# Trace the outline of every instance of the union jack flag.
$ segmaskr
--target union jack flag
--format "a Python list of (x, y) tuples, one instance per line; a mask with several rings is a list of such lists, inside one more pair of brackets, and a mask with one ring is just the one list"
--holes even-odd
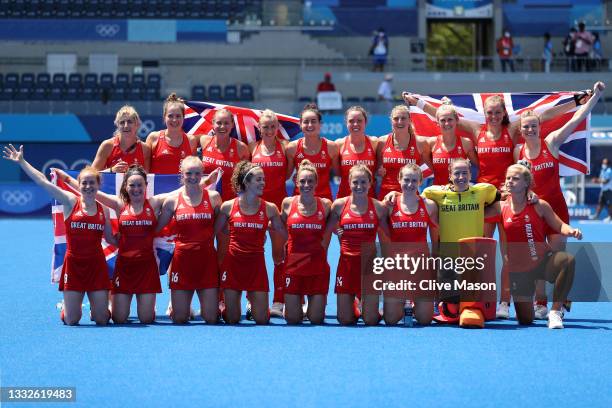
[[(51, 277), (52, 282), (59, 282), (67, 248), (63, 208), (62, 204), (53, 199), (52, 206), (52, 214), (54, 229), (54, 241)], [(154, 248), (161, 275), (165, 274), (170, 263), (174, 249), (174, 235), (158, 236), (154, 239)], [(147, 179), (147, 196), (169, 192), (177, 189), (181, 186), (177, 175), (160, 175), (148, 174)], [(117, 194), (123, 180), (123, 173), (106, 173), (101, 174), (101, 190), (109, 194)], [(103, 239), (101, 243), (107, 262), (109, 278), (112, 277), (116, 257), (118, 252), (117, 248), (109, 244)], [(57, 172), (51, 171), (51, 181), (61, 188), (80, 196), (78, 191), (70, 186), (57, 176)], [(111, 209), (109, 212), (114, 233), (118, 230), (117, 214)], [(71, 177), (77, 178), (78, 171), (66, 171)], [(218, 183), (214, 182), (209, 188), (213, 188)]]
[[(449, 97), (461, 117), (484, 124), (485, 120), (484, 111), (484, 100), (493, 95), (499, 95), (503, 97), (510, 121), (518, 120), (521, 114), (527, 110), (534, 110), (540, 114), (551, 107), (568, 102), (573, 99), (573, 92), (551, 92), (547, 93), (485, 93), (418, 96), (437, 108), (442, 103), (441, 99), (445, 96)], [(561, 145), (559, 157), (561, 176), (569, 176), (579, 174), (588, 174), (590, 167), (590, 147), (589, 143), (590, 125), (590, 114)], [(440, 132), (434, 118), (415, 106), (410, 106), (412, 118), (417, 134), (424, 136), (437, 136)], [(577, 107), (542, 124), (540, 134), (543, 139), (551, 132), (558, 129), (568, 122), (578, 108)], [(469, 137), (459, 129), (458, 134), (464, 137)]]
[[(251, 109), (207, 102), (191, 101), (187, 101), (183, 128), (186, 133), (196, 135), (209, 134), (212, 129), (212, 121), (215, 114), (218, 109), (226, 109), (233, 113), (234, 125), (231, 136), (248, 144), (261, 138), (257, 126), (262, 110)], [(298, 118), (276, 113), (279, 121), (279, 128), (277, 137), (288, 140), (298, 135), (301, 131)]]

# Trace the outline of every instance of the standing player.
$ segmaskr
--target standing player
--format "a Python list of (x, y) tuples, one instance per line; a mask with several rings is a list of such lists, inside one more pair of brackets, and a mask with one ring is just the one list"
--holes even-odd
[(257, 324), (265, 324), (269, 322), (268, 296), (269, 288), (264, 253), (264, 242), (268, 224), (272, 223), (272, 229), (286, 237), (286, 232), (280, 219), (277, 207), (273, 204), (261, 199), (265, 183), (265, 175), (260, 167), (243, 160), (235, 167), (232, 177), (232, 185), (238, 197), (222, 203), (215, 225), (216, 234), (229, 225), (229, 250), (222, 266), (220, 286), (224, 293), (225, 303), (224, 320), (231, 325), (240, 322), (241, 310), (240, 306), (242, 291), (246, 291), (252, 307), (252, 316)]
[(215, 324), (219, 318), (217, 310), (219, 278), (216, 251), (214, 247), (214, 220), (222, 203), (219, 193), (202, 188), (203, 168), (202, 163), (196, 156), (189, 156), (181, 162), (181, 179), (183, 186), (177, 193), (169, 196), (164, 201), (158, 225), (158, 230), (173, 218), (177, 235), (175, 239), (175, 250), (169, 272), (169, 283), (173, 308), (171, 316), (174, 323), (186, 323), (190, 317), (190, 305), (195, 291), (199, 299), (202, 318), (209, 324)]
[(519, 324), (531, 324), (534, 319), (533, 297), (537, 280), (545, 280), (554, 284), (554, 296), (552, 308), (548, 317), (548, 328), (559, 329), (563, 328), (563, 320), (562, 303), (567, 297), (572, 285), (575, 269), (575, 259), (566, 252), (553, 250), (546, 242), (546, 228), (551, 229), (565, 237), (582, 238), (582, 233), (562, 221), (547, 202), (541, 199), (535, 204), (528, 203), (527, 194), (533, 182), (533, 177), (528, 168), (529, 163), (512, 165), (507, 169), (506, 190), (511, 194), (505, 202), (495, 204), (493, 210), (502, 217), (500, 235), (505, 264), (508, 265), (514, 303)]
[[(600, 98), (605, 87), (604, 83), (598, 82), (593, 85), (592, 97), (574, 113), (573, 118), (559, 129), (550, 133), (543, 140), (540, 135), (541, 120), (534, 111), (526, 111), (521, 116), (521, 133), (525, 143), (515, 149), (514, 154), (515, 159), (525, 159), (530, 163), (534, 180), (534, 192), (542, 199), (549, 203), (559, 218), (565, 223), (569, 223), (569, 212), (559, 182), (559, 149), (576, 128), (589, 114)], [(539, 285), (536, 295), (536, 319), (546, 319), (547, 308), (544, 287)], [(556, 231), (547, 229), (547, 239), (553, 250), (560, 251), (565, 250), (566, 237)]]
[(164, 103), (163, 108), (163, 112), (164, 122), (167, 128), (163, 130), (151, 132), (148, 136), (146, 142), (151, 150), (151, 161), (150, 172), (156, 174), (178, 174), (181, 160), (191, 155), (195, 154), (198, 143), (198, 138), (194, 136), (190, 136), (184, 133), (182, 128), (184, 119), (185, 106), (184, 101), (172, 93), (168, 97)]
[(107, 266), (101, 243), (102, 235), (110, 244), (117, 245), (113, 236), (108, 209), (96, 202), (96, 194), (100, 186), (100, 177), (98, 171), (91, 167), (84, 168), (78, 175), (78, 189), (80, 196), (64, 190), (49, 182), (44, 175), (25, 160), (22, 145), (18, 150), (11, 144), (4, 147), (4, 158), (19, 164), (24, 173), (63, 205), (67, 244), (67, 250), (60, 279), (59, 290), (63, 292), (64, 304), (61, 317), (65, 324), (77, 325), (81, 319), (83, 297), (87, 294), (91, 307), (91, 318), (99, 325), (105, 325), (109, 322), (108, 297), (110, 286)]
[[(388, 213), (390, 234), (389, 239), (391, 245), (385, 256), (393, 257), (397, 254), (405, 254), (413, 256), (428, 256), (427, 235), (428, 229), (432, 243), (438, 243), (437, 223), (438, 219), (438, 209), (436, 203), (419, 195), (419, 188), (423, 180), (421, 168), (416, 163), (410, 163), (403, 166), (398, 173), (398, 180), (402, 193), (397, 196), (393, 207), (388, 207)], [(384, 311), (383, 316), (387, 325), (397, 324), (404, 314), (403, 308), (406, 297), (402, 296), (397, 297), (390, 293), (384, 297)], [(433, 316), (433, 298), (423, 294), (417, 292), (416, 295), (424, 295), (424, 299), (419, 300), (415, 297), (410, 300), (415, 301), (415, 318), (422, 325), (429, 325)], [(419, 280), (435, 279), (435, 272), (424, 269), (413, 274), (410, 280), (418, 284)]]
[(303, 296), (308, 296), (308, 304), (307, 315), (312, 324), (320, 324), (324, 323), (326, 300), (329, 285), (330, 271), (327, 261), (327, 250), (332, 232), (326, 230), (326, 221), (330, 211), (331, 203), (329, 199), (316, 197), (314, 193), (318, 180), (316, 168), (307, 160), (302, 160), (296, 175), (296, 180), (300, 195), (287, 198), (283, 201), (281, 217), (285, 224), (288, 232), (287, 253), (285, 264), (284, 279), (285, 318), (288, 324), (299, 324), (303, 319), (303, 312), (301, 303)]
[(112, 138), (106, 140), (101, 143), (94, 160), (92, 166), (100, 171), (108, 169), (111, 172), (124, 173), (131, 164), (140, 164), (147, 171), (149, 171), (151, 156), (151, 148), (146, 144), (141, 142), (138, 136), (138, 130), (140, 126), (140, 119), (138, 114), (132, 106), (126, 105), (119, 109), (116, 115), (114, 123), (117, 128)]
[[(380, 228), (381, 232), (388, 236), (387, 211), (383, 204), (369, 196), (369, 191), (372, 186), (373, 178), (370, 170), (365, 164), (357, 164), (348, 171), (348, 181), (351, 191), (349, 196), (335, 200), (332, 206), (326, 232), (333, 232), (339, 226), (340, 254), (336, 275), (335, 292), (337, 296), (337, 318), (340, 324), (345, 325), (355, 324), (358, 318), (354, 305), (356, 298), (362, 299), (362, 278), (367, 274), (372, 274), (372, 263), (376, 253), (375, 245), (377, 232)], [(379, 299), (377, 295), (366, 295), (362, 300), (363, 310), (362, 315), (365, 325), (376, 325), (380, 320), (380, 314), (378, 308)]]
[[(460, 137), (456, 134), (459, 117), (456, 110), (448, 100), (435, 110), (435, 115), (441, 134), (433, 138), (427, 138), (428, 150), (431, 154), (432, 169), (434, 173), (433, 185), (446, 185), (448, 182), (448, 170), (449, 166), (454, 160), (461, 159), (469, 159), (471, 163), (478, 166), (478, 159), (475, 152), (473, 143), (468, 139)], [(407, 102), (410, 103), (408, 98), (405, 97)]]
[[(302, 160), (308, 159), (317, 170), (319, 180), (315, 194), (317, 197), (326, 198), (332, 201), (332, 196), (330, 184), (330, 174), (333, 170), (334, 175), (339, 175), (338, 156), (338, 148), (336, 144), (320, 136), (321, 124), (322, 115), (315, 104), (307, 104), (302, 111), (300, 117), (300, 124), (304, 137), (291, 142), (287, 145), (286, 152), (289, 171), (297, 170)], [(297, 187), (294, 194), (298, 194)]]
[[(377, 174), (382, 177), (381, 187), (378, 197), (382, 200), (390, 191), (400, 191), (400, 184), (398, 175), (401, 168), (407, 164), (412, 163), (420, 165), (430, 156), (429, 147), (425, 138), (417, 136), (410, 119), (410, 113), (409, 108), (404, 105), (398, 105), (393, 108), (390, 116), (392, 128), (392, 132), (387, 135), (379, 137), (376, 150), (378, 167)], [(431, 163), (426, 163), (431, 168)]]
[[(377, 138), (365, 135), (365, 131), (367, 123), (367, 112), (360, 106), (351, 106), (345, 113), (345, 120), (349, 135), (336, 140), (335, 143), (339, 150), (340, 168), (341, 181), (336, 199), (348, 196), (351, 190), (349, 186), (349, 171), (354, 165), (363, 164), (374, 174), (377, 169), (376, 156)], [(375, 197), (375, 183), (373, 183), (369, 195)]]
[[(259, 119), (259, 128), (261, 136), (261, 140), (248, 145), (251, 152), (251, 162), (258, 165), (264, 171), (266, 182), (262, 198), (267, 201), (275, 204), (280, 211), (283, 199), (287, 196), (285, 182), (289, 175), (285, 151), (286, 141), (277, 139), (279, 125), (278, 118), (272, 110), (264, 110)], [(271, 235), (274, 267), (274, 291), (273, 302), (270, 312), (271, 316), (283, 317), (284, 300), (283, 295), (283, 273), (284, 241), (272, 231)]]
[(233, 170), (239, 161), (244, 160), (248, 160), (250, 156), (248, 146), (237, 139), (230, 136), (234, 125), (232, 113), (226, 109), (220, 109), (215, 112), (213, 119), (212, 135), (202, 135), (199, 142), (202, 149), (202, 160), (205, 174), (211, 173), (216, 169), (220, 167), (223, 171), (221, 179), (221, 197), (224, 202), (235, 197), (235, 194), (232, 189), (231, 179)]
[[(161, 292), (158, 264), (154, 254), (153, 241), (156, 232), (157, 220), (163, 201), (171, 192), (146, 198), (147, 174), (141, 166), (133, 165), (128, 168), (125, 174), (117, 196), (98, 191), (96, 197), (101, 203), (114, 210), (118, 217), (118, 230), (119, 234), (118, 251), (113, 277), (112, 318), (115, 323), (126, 323), (129, 316), (132, 296), (136, 294), (137, 304), (137, 313), (140, 322), (145, 324), (152, 323), (155, 319), (155, 310), (156, 294)], [(76, 181), (59, 169), (57, 173), (73, 186), (77, 185)]]

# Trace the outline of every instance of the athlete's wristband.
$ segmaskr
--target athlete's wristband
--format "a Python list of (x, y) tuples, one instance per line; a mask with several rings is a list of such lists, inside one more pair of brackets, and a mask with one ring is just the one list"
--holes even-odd
[(416, 106), (420, 109), (424, 111), (425, 103), (423, 100), (419, 99), (418, 98)]

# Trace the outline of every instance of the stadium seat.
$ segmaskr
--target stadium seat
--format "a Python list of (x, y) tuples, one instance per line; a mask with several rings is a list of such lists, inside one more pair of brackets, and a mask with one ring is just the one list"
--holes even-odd
[(224, 87), (223, 94), (223, 100), (228, 101), (234, 101), (238, 100), (238, 89), (236, 85), (227, 85)]
[(132, 76), (132, 80), (131, 82), (132, 86), (144, 87), (145, 85), (144, 75), (142, 74), (133, 74)]
[(154, 87), (158, 89), (158, 91), (161, 87), (161, 76), (158, 74), (149, 74), (147, 77), (147, 87)]
[(129, 1), (127, 0), (119, 0), (115, 2), (115, 16), (118, 18), (123, 18), (128, 17), (130, 16), (129, 11)]
[[(26, 3), (24, 12), (24, 16), (28, 18), (34, 18), (38, 17), (39, 14), (40, 2), (39, 0), (31, 0), (27, 2)], [(0, 4), (0, 9), (4, 6), (3, 2), (1, 3)], [(2, 16), (2, 14), (0, 11), (0, 16)]]
[(105, 73), (100, 75), (100, 80), (99, 84), (101, 89), (110, 89), (113, 85), (113, 75), (109, 73)]
[(83, 78), (81, 74), (79, 73), (70, 73), (68, 79), (68, 83), (69, 85), (78, 86), (80, 87), (82, 84)]
[(72, 0), (74, 1), (69, 1), (69, 13), (71, 17), (76, 18), (84, 17), (86, 16), (87, 8), (85, 5), (84, 0)]
[(9, 0), (0, 0), (0, 18), (5, 18), (10, 17), (11, 12), (10, 7), (11, 9), (11, 1)]
[(101, 17), (106, 18), (113, 17), (114, 15), (114, 5), (112, 0), (100, 0), (100, 4), (98, 10), (98, 16)]
[(243, 101), (253, 101), (254, 99), (254, 91), (252, 86), (248, 84), (244, 84), (240, 86), (240, 100)]
[(130, 101), (139, 101), (143, 99), (144, 95), (144, 88), (140, 86), (135, 86), (133, 83), (131, 87), (130, 87), (126, 96), (126, 99)]
[(152, 86), (148, 86), (145, 88), (145, 92), (144, 99), (150, 101), (156, 101), (160, 99), (160, 92), (158, 87)]
[(17, 88), (19, 84), (19, 75), (16, 73), (7, 73), (5, 77), (4, 82), (5, 86), (9, 86), (15, 88)]
[(222, 100), (222, 89), (220, 85), (210, 85), (208, 89), (208, 99), (214, 102), (218, 102)]
[(20, 18), (25, 16), (26, 8), (26, 1), (24, 0), (14, 0), (13, 3), (11, 11), (11, 16), (15, 18)]
[(372, 97), (364, 97), (363, 99), (362, 97), (362, 102), (365, 103), (371, 103), (376, 102), (376, 98)]
[(346, 103), (355, 104), (359, 103), (360, 102), (360, 98), (358, 97), (347, 97), (346, 99)]
[(16, 89), (9, 86), (4, 86), (0, 91), (0, 100), (12, 100)]
[(36, 83), (37, 87), (49, 88), (50, 84), (50, 75), (47, 73), (39, 73), (36, 78)]
[(97, 0), (91, 0), (84, 3), (83, 11), (82, 15), (88, 18), (94, 18), (98, 16), (98, 10), (100, 6), (99, 1)]
[(144, 5), (144, 1), (142, 0), (134, 0), (129, 2), (129, 17), (132, 18), (136, 18), (143, 17), (145, 14)]
[(124, 73), (120, 73), (119, 75), (118, 73), (115, 79), (115, 85), (118, 86), (126, 88), (129, 86), (129, 75)]
[(60, 0), (55, 2), (55, 17), (63, 18), (70, 17), (72, 13), (71, 14), (71, 10), (70, 1), (66, 0)]
[(49, 90), (48, 97), (48, 99), (53, 100), (62, 100), (64, 97), (65, 88), (63, 85), (57, 84), (52, 84)]
[(80, 96), (82, 88), (82, 75), (79, 73), (71, 73), (68, 78), (68, 84), (66, 88), (65, 99), (70, 100), (76, 100), (80, 99)]
[(46, 100), (47, 98), (48, 87), (44, 86), (39, 86), (38, 84), (34, 84), (36, 85), (34, 86), (31, 94), (30, 99), (35, 100)]
[(35, 77), (33, 73), (23, 73), (21, 76), (20, 84), (24, 85), (24, 84), (30, 87), (32, 87), (35, 83)]
[(84, 86), (91, 87), (97, 87), (98, 85), (98, 78), (97, 74), (93, 73), (86, 73), (84, 77)]
[(311, 97), (307, 97), (303, 96), (298, 98), (298, 102), (303, 103), (307, 103), (312, 102), (312, 98)]
[(40, 16), (46, 18), (52, 17), (54, 13), (55, 6), (53, 1), (51, 0), (42, 0), (40, 7)]
[(206, 100), (206, 95), (205, 86), (199, 85), (197, 85), (192, 87), (191, 95), (191, 99), (197, 101), (202, 101)]
[(67, 80), (66, 75), (65, 73), (55, 73), (52, 78), (52, 85), (57, 86), (64, 86), (67, 84)]
[(119, 84), (117, 84), (112, 88), (110, 90), (110, 100), (117, 101), (121, 101), (125, 100), (127, 91), (127, 86)]

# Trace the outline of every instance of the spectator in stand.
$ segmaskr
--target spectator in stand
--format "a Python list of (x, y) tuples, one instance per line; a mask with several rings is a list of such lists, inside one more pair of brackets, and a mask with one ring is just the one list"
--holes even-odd
[(584, 22), (580, 22), (578, 26), (578, 31), (575, 35), (575, 46), (576, 68), (578, 72), (582, 71), (584, 66), (585, 71), (589, 71), (590, 68), (587, 62), (590, 55), (595, 38), (594, 38), (593, 34), (585, 30), (585, 26)]
[(336, 90), (334, 85), (331, 80), (331, 73), (327, 72), (324, 76), (324, 80), (318, 84), (317, 89), (317, 93), (322, 92), (333, 92)]
[(601, 163), (599, 177), (593, 179), (593, 181), (601, 184), (601, 190), (595, 214), (589, 218), (593, 220), (599, 219), (600, 214), (604, 206), (607, 208), (608, 214), (607, 218), (604, 219), (604, 222), (610, 222), (612, 219), (612, 169), (609, 165), (609, 160), (605, 157)]
[(602, 67), (602, 58), (603, 58), (601, 41), (600, 40), (599, 33), (593, 33), (594, 40), (591, 53), (592, 65), (596, 71), (600, 71)]
[(514, 63), (512, 59), (512, 54), (514, 46), (512, 38), (509, 31), (507, 29), (504, 33), (503, 37), (497, 40), (497, 52), (499, 56), (503, 72), (506, 72), (507, 66), (509, 66), (511, 72), (514, 72)]
[(543, 53), (542, 52), (543, 71), (548, 74), (550, 71), (553, 55), (553, 48), (550, 33), (546, 32), (544, 35), (544, 40), (545, 38)]
[(575, 47), (576, 33), (576, 29), (572, 27), (563, 42), (564, 49), (564, 53), (566, 58), (566, 72), (575, 71)]
[(379, 101), (385, 101), (389, 102), (393, 101), (393, 91), (391, 83), (393, 79), (393, 74), (386, 74), (383, 81), (380, 83), (377, 94)]
[(376, 71), (383, 72), (386, 62), (389, 51), (389, 41), (384, 28), (379, 28), (374, 34), (372, 44), (370, 48), (369, 53), (373, 58), (373, 71), (376, 72)]

